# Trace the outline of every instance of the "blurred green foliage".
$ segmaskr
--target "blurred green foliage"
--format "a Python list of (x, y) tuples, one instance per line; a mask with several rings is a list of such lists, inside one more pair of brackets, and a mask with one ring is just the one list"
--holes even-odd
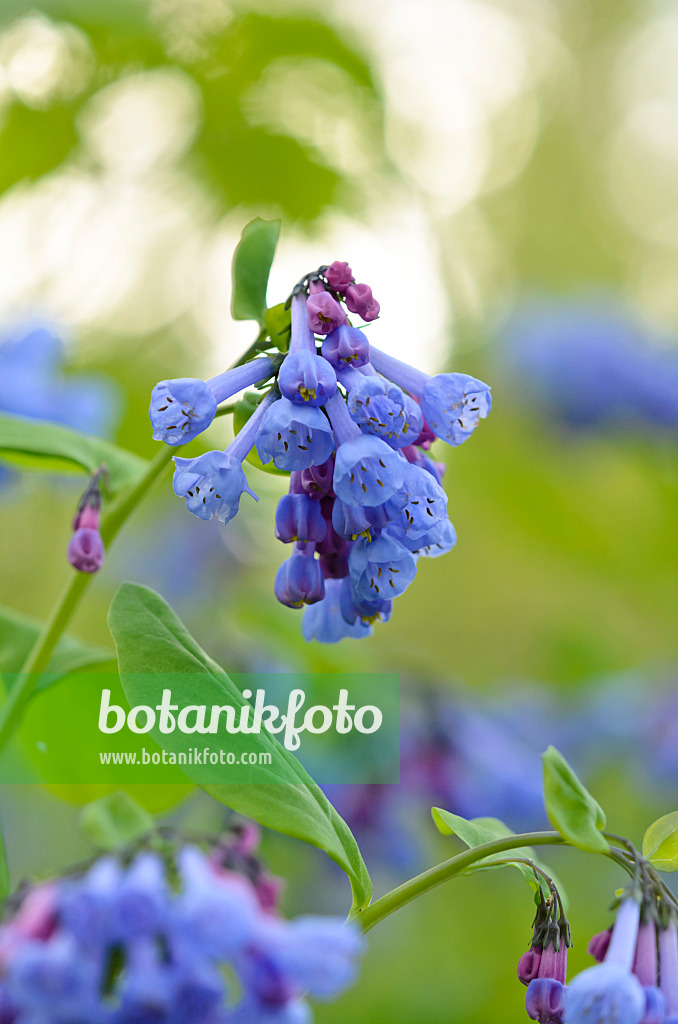
[[(651, 240), (637, 238), (615, 202), (604, 166), (605, 150), (620, 101), (613, 82), (623, 50), (656, 11), (654, 3), (561, 1), (545, 5), (565, 56), (563, 70), (535, 91), (539, 122), (534, 147), (521, 172), (502, 187), (479, 194), (470, 205), (471, 222), (422, 196), (415, 181), (395, 170), (386, 137), (386, 105), (377, 65), (364, 40), (333, 23), (331, 9), (235, 6), (210, 30), (158, 17), (146, 0), (6, 0), (0, 7), (0, 29), (35, 13), (78, 27), (92, 57), (78, 91), (34, 106), (13, 97), (0, 118), (0, 192), (26, 187), (57, 169), (81, 166), (98, 173), (81, 141), (81, 116), (94, 96), (113, 83), (155, 69), (175, 69), (189, 78), (199, 97), (199, 123), (179, 167), (207, 199), (207, 219), (215, 226), (223, 215), (276, 217), (320, 238), (325, 215), (339, 209), (360, 218), (375, 180), (364, 182), (337, 167), (322, 146), (290, 132), (272, 116), (255, 120), (248, 111), (252, 91), (277, 61), (320, 61), (337, 72), (368, 129), (367, 146), (404, 196), (423, 205), (440, 252), (440, 272), (458, 315), (455, 367), (489, 380), (494, 389), (495, 409), (469, 445), (449, 453), (447, 484), (460, 546), (450, 557), (422, 563), (415, 586), (397, 602), (393, 619), (370, 639), (330, 648), (303, 644), (298, 613), (276, 605), (272, 589), (275, 568), (285, 555), (273, 538), (273, 508), (284, 483), (251, 470), (251, 484), (262, 498), (228, 527), (239, 556), (219, 581), (218, 601), (190, 582), (187, 623), (202, 646), (231, 671), (271, 665), (312, 671), (394, 669), (453, 687), (458, 680), (476, 688), (528, 678), (553, 688), (591, 687), (600, 676), (636, 671), (641, 687), (649, 669), (676, 663), (678, 468), (675, 448), (649, 439), (567, 435), (523, 401), (513, 382), (498, 378), (488, 345), (492, 320), (511, 295), (536, 287), (562, 293), (612, 284), (624, 295)], [(479, 1024), (526, 1019), (514, 966), (529, 941), (533, 905), (521, 879), (503, 872), (462, 878), (418, 901), (372, 932), (362, 982), (337, 1004), (317, 1007), (318, 1023), (394, 1020), (402, 1024)], [(69, 526), (83, 482), (26, 475), (1, 495), (0, 602), (30, 616), (45, 618), (63, 584)], [(172, 323), (141, 339), (94, 328), (73, 362), (103, 371), (120, 384), (126, 404), (117, 442), (145, 458), (155, 453), (147, 418), (148, 393), (157, 379), (198, 372), (201, 351)], [(12, 878), (60, 869), (87, 853), (75, 807), (102, 793), (62, 788), (55, 794), (26, 788), (0, 794)], [(105, 612), (120, 578), (145, 582), (143, 565), (129, 564), (133, 542), (150, 546), (173, 499), (168, 475), (159, 482), (113, 550), (73, 625), (74, 636), (112, 653)], [(568, 889), (575, 942), (571, 969), (586, 966), (586, 938), (609, 923), (606, 910), (620, 876), (611, 864), (579, 852), (547, 852)], [(273, 869), (288, 878), (286, 911), (346, 910), (343, 883), (326, 874), (321, 853), (269, 834), (264, 847)], [(651, 819), (674, 809), (631, 777), (622, 763), (602, 767), (594, 787), (614, 830), (639, 840)], [(217, 825), (220, 813), (197, 798), (161, 788), (138, 796), (155, 810), (173, 807), (175, 823)], [(467, 262), (456, 272), (450, 255), (467, 246), (470, 254), (488, 236), (493, 256), (476, 305), (468, 299)], [(431, 863), (450, 855), (450, 844), (427, 823)], [(529, 5), (491, 0), (489, 6), (529, 21)], [(186, 531), (223, 531), (221, 524), (189, 522)], [(376, 870), (379, 892), (392, 882)], [(60, 713), (57, 686), (49, 710)], [(670, 269), (673, 255), (657, 250)], [(384, 308), (384, 324), (398, 312)]]

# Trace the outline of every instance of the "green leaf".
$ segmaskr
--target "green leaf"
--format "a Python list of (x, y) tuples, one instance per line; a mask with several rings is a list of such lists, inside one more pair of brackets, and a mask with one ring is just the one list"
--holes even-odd
[(291, 324), (291, 313), (289, 308), (285, 308), (286, 303), (282, 302), (266, 310), (264, 321), (264, 325), (267, 335), (270, 339), (271, 343), (285, 353), (289, 347)]
[(604, 853), (609, 850), (609, 845), (601, 833), (606, 824), (606, 818), (602, 809), (578, 778), (565, 759), (554, 747), (550, 746), (542, 755), (544, 775), (544, 798), (545, 808), (550, 821), (560, 834), (574, 845), (587, 851)]
[[(19, 672), (42, 629), (43, 624), (38, 620), (20, 613), (12, 609), (0, 606), (0, 674), (5, 675), (5, 684), (12, 684), (12, 675)], [(41, 677), (40, 688), (49, 685), (69, 673), (97, 665), (101, 667), (107, 663), (115, 665), (113, 653), (71, 637), (64, 635), (60, 639), (52, 655), (46, 670)]]
[(81, 811), (80, 820), (81, 827), (93, 845), (106, 850), (116, 850), (124, 847), (154, 830), (155, 826), (154, 818), (124, 790), (118, 790), (86, 805)]
[(657, 869), (667, 872), (673, 872), (678, 870), (678, 811), (674, 811), (661, 817), (649, 826), (644, 836), (642, 847), (643, 856)]
[(233, 318), (237, 320), (256, 320), (263, 326), (267, 309), (266, 296), (269, 275), (280, 233), (281, 224), (279, 220), (267, 221), (260, 218), (255, 218), (245, 226), (233, 257), (232, 274), (232, 294), (231, 309)]
[(145, 460), (102, 439), (80, 433), (57, 424), (4, 414), (0, 414), (0, 459), (17, 465), (23, 469), (31, 469), (46, 472), (61, 472), (70, 473), (81, 471), (91, 474), (103, 463), (107, 465), (111, 496), (138, 479), (144, 471), (147, 464)]
[[(515, 835), (505, 823), (495, 818), (478, 818), (469, 820), (440, 808), (434, 807), (432, 811), (433, 820), (442, 835), (456, 835), (470, 848)], [(510, 866), (517, 868), (535, 892), (541, 887), (544, 894), (548, 895), (548, 887), (542, 878), (538, 882), (534, 872), (529, 865), (521, 863), (504, 864), (491, 862), (500, 860), (504, 861), (511, 856), (511, 850), (489, 855), (467, 869), (463, 874), (469, 874), (484, 870), (493, 870)], [(552, 878), (557, 887), (562, 899), (566, 903), (564, 890), (551, 868), (545, 866), (535, 854), (531, 847), (517, 847), (515, 855), (532, 861)]]
[[(220, 802), (268, 827), (304, 841), (325, 851), (348, 875), (353, 892), (354, 907), (362, 909), (369, 903), (372, 889), (368, 873), (351, 831), (293, 754), (266, 731), (229, 736), (229, 749), (237, 756), (243, 752), (267, 752), (272, 755), (270, 767), (258, 767), (262, 784), (206, 783), (201, 771), (194, 765), (183, 766), (186, 774)], [(109, 626), (117, 647), (121, 681), (131, 706), (158, 704), (167, 681), (167, 673), (181, 673), (186, 681), (181, 696), (182, 704), (212, 705), (229, 703), (238, 709), (246, 705), (244, 698), (228, 676), (200, 647), (164, 600), (152, 590), (132, 583), (123, 583), (114, 598), (109, 611)], [(154, 729), (149, 733), (161, 747), (175, 752), (188, 751), (195, 746), (195, 737), (179, 732), (164, 734)], [(224, 766), (224, 779), (228, 780), (229, 768)]]

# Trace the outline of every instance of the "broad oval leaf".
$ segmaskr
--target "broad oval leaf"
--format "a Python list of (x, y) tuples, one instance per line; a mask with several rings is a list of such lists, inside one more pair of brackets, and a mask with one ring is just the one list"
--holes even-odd
[(87, 837), (95, 846), (108, 851), (121, 849), (143, 836), (153, 832), (155, 825), (154, 817), (124, 790), (117, 790), (85, 805), (80, 813), (80, 825)]
[[(202, 772), (190, 764), (183, 766), (185, 773), (216, 799), (265, 826), (302, 840), (325, 851), (348, 875), (352, 887), (354, 909), (362, 909), (370, 903), (371, 882), (358, 847), (349, 828), (294, 755), (266, 731), (254, 734), (229, 736), (229, 747), (236, 755), (242, 751), (272, 753), (271, 764), (266, 770), (271, 782), (236, 784), (206, 784)], [(121, 682), (131, 706), (160, 703), (166, 673), (181, 673), (201, 682), (196, 704), (231, 704), (237, 709), (246, 705), (244, 698), (225, 672), (203, 651), (162, 597), (150, 589), (136, 584), (124, 583), (114, 597), (109, 612), (109, 626), (117, 648)], [(195, 747), (195, 737), (181, 733), (162, 734), (155, 728), (149, 733), (161, 747), (174, 752)], [(190, 692), (182, 694), (182, 703), (192, 703)]]
[(260, 325), (264, 324), (267, 306), (266, 295), (269, 275), (280, 233), (281, 224), (279, 220), (267, 221), (260, 218), (256, 218), (245, 226), (234, 254), (232, 268), (232, 291), (231, 310), (233, 318), (237, 320), (256, 320)]
[(606, 853), (609, 849), (609, 845), (600, 831), (605, 828), (606, 818), (602, 809), (578, 778), (566, 760), (554, 747), (550, 746), (543, 754), (544, 803), (547, 814), (555, 829), (574, 846), (592, 852)]
[(657, 869), (667, 872), (673, 872), (678, 870), (678, 811), (674, 811), (661, 817), (649, 826), (644, 836), (642, 847), (643, 856)]
[(87, 435), (57, 424), (4, 414), (0, 414), (0, 459), (17, 466), (22, 469), (64, 473), (83, 472), (91, 474), (104, 462), (108, 469), (111, 496), (140, 479), (147, 465), (147, 461), (103, 439)]
[[(432, 811), (433, 820), (442, 835), (455, 835), (470, 848), (476, 847), (495, 840), (508, 838), (514, 835), (511, 829), (501, 820), (494, 818), (478, 818), (469, 820), (440, 808), (434, 807)], [(537, 878), (529, 865), (517, 862), (509, 864), (492, 862), (511, 860), (511, 850), (490, 855), (468, 868), (464, 873), (468, 874), (483, 870), (491, 870), (512, 866), (518, 869), (535, 893), (540, 887), (547, 897), (549, 888), (541, 877)], [(528, 846), (516, 847), (516, 856), (529, 859), (553, 879), (565, 905), (566, 899), (564, 889), (551, 868), (545, 866), (535, 854), (533, 848)]]
[[(43, 623), (38, 620), (20, 613), (12, 609), (0, 606), (0, 673), (4, 675), (6, 684), (10, 685), (15, 679), (43, 628)], [(56, 646), (45, 671), (41, 676), (38, 686), (43, 688), (72, 672), (96, 666), (103, 668), (115, 663), (114, 653), (66, 635), (62, 635)]]

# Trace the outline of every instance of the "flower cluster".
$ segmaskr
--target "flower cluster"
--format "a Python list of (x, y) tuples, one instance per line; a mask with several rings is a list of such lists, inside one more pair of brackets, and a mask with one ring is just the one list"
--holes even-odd
[(533, 935), (530, 948), (519, 960), (517, 971), (519, 979), (527, 987), (526, 1000), (526, 1009), (529, 1017), (543, 1024), (560, 1024), (563, 1018), (567, 969), (567, 950), (571, 944), (570, 927), (563, 910), (561, 899), (555, 886), (551, 885), (550, 896), (545, 900), (541, 887), (533, 929)]
[(642, 888), (637, 879), (620, 895), (614, 926), (594, 936), (589, 943), (588, 951), (598, 962), (595, 966), (585, 969), (566, 986), (566, 947), (570, 944), (568, 927), (563, 931), (563, 919), (545, 924), (545, 914), (538, 908), (532, 947), (521, 958), (518, 965), (518, 977), (527, 986), (526, 1007), (529, 1017), (543, 1024), (674, 1024), (678, 1019), (678, 936), (675, 906), (645, 878)]
[(89, 485), (79, 501), (77, 511), (72, 523), (73, 533), (68, 544), (67, 553), (68, 562), (78, 571), (93, 574), (100, 570), (104, 561), (104, 546), (99, 530), (101, 503), (101, 479), (106, 476), (106, 467), (102, 465), (93, 475)]
[(210, 451), (195, 458), (175, 457), (174, 489), (195, 516), (228, 522), (237, 514), (243, 492), (257, 499), (246, 478), (242, 464), (254, 447), (261, 461), (290, 474), (289, 492), (280, 500), (276, 514), (276, 537), (294, 547), (275, 578), (277, 600), (292, 608), (307, 606), (302, 629), (306, 638), (329, 642), (370, 634), (373, 621), (390, 617), (393, 599), (403, 593), (415, 577), (418, 557), (442, 555), (455, 545), (455, 531), (447, 515), (447, 496), (441, 484), (443, 466), (430, 458), (429, 449), (436, 436), (456, 447), (465, 441), (491, 409), (489, 386), (463, 373), (430, 376), (371, 346), (364, 332), (350, 324), (346, 310), (368, 322), (378, 318), (379, 306), (367, 284), (356, 283), (348, 264), (336, 262), (304, 277), (290, 296), (290, 341), (284, 358), (262, 355), (207, 381), (186, 379), (163, 381), (153, 389), (150, 411), (155, 439), (181, 445), (209, 427), (219, 404), (246, 387), (277, 378), (226, 451)]
[[(85, 1021), (89, 1024), (130, 1024), (137, 1021), (161, 1024), (303, 1024), (312, 1018), (305, 993), (326, 999), (334, 997), (354, 980), (361, 939), (354, 929), (333, 918), (308, 917), (287, 921), (273, 913), (259, 886), (224, 865), (214, 851), (209, 856), (193, 845), (180, 848), (170, 868), (156, 852), (139, 852), (126, 866), (111, 855), (98, 860), (85, 875), (31, 888), (0, 930), (0, 1019), (6, 1024), (37, 1020), (45, 1024)], [(238, 978), (238, 994), (231, 994), (224, 967)]]

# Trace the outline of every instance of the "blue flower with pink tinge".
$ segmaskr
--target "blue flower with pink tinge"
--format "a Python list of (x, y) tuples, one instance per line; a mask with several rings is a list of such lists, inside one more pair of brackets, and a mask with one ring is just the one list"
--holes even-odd
[(210, 425), (221, 403), (244, 387), (255, 385), (265, 393), (229, 448), (188, 458), (175, 457), (174, 489), (195, 516), (227, 522), (237, 514), (243, 493), (253, 496), (242, 465), (253, 448), (263, 464), (290, 474), (289, 492), (278, 501), (274, 529), (278, 539), (296, 547), (276, 573), (274, 592), (280, 602), (292, 608), (304, 607), (303, 636), (323, 642), (370, 635), (373, 623), (390, 618), (393, 599), (403, 593), (415, 577), (418, 557), (437, 557), (452, 550), (457, 533), (447, 515), (447, 496), (441, 482), (445, 466), (428, 453), (437, 436), (456, 446), (466, 440), (491, 409), (490, 387), (468, 374), (452, 373), (430, 376), (378, 350), (346, 314), (358, 314), (367, 324), (378, 319), (381, 310), (368, 285), (356, 282), (350, 265), (339, 261), (310, 273), (294, 287), (286, 306), (290, 311), (288, 350), (275, 354), (281, 334), (256, 343), (257, 356), (207, 381), (187, 379), (161, 382), (154, 391), (150, 410), (156, 438), (182, 445)]
[[(223, 1024), (236, 1021), (258, 1024), (312, 1020), (307, 995), (333, 999), (354, 982), (363, 941), (357, 929), (336, 918), (304, 917), (288, 922), (263, 903), (258, 889), (247, 877), (224, 865), (221, 846), (209, 854), (190, 844), (162, 858), (155, 852), (141, 852), (124, 864), (111, 856), (100, 859), (86, 873), (27, 890), (11, 916), (0, 927), (0, 1012), (4, 1022), (123, 1024), (152, 1021), (156, 1024)], [(237, 979), (237, 992), (231, 992), (231, 977)]]

